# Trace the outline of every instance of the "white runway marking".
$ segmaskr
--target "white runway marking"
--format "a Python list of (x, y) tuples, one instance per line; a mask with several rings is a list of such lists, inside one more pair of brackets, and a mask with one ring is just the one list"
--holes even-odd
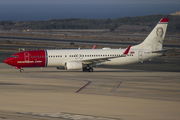
[(72, 120), (86, 120), (84, 119), (91, 120), (119, 120), (117, 118), (113, 118), (103, 117), (98, 116), (84, 115), (79, 114), (65, 113), (59, 112), (61, 113), (20, 113), (18, 114), (29, 115), (36, 116), (47, 117), (56, 118), (60, 118)]
[(95, 91), (96, 93), (105, 83), (105, 82)]

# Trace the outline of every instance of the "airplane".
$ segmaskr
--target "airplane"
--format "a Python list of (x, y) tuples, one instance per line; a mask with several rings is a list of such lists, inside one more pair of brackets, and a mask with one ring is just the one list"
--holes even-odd
[(151, 59), (155, 57), (162, 56), (166, 50), (162, 49), (164, 39), (169, 19), (170, 18), (162, 18), (143, 42), (137, 45), (131, 47), (131, 45), (126, 49), (113, 49), (109, 48), (97, 49), (82, 49), (50, 50), (41, 50), (25, 51), (14, 54), (10, 57), (4, 60), (5, 63), (12, 66), (17, 69), (20, 69), (20, 72), (24, 72), (23, 68), (26, 67), (56, 67), (57, 69), (74, 70), (78, 69), (82, 69), (83, 72), (93, 72), (93, 66), (106, 65), (124, 65), (141, 62)]

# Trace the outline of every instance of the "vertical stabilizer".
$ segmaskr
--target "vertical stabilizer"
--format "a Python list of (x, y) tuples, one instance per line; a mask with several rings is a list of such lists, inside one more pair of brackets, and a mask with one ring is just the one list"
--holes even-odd
[(140, 44), (136, 46), (131, 47), (134, 49), (148, 49), (157, 50), (161, 50), (163, 45), (163, 43), (165, 36), (168, 23), (169, 18), (162, 18), (160, 21), (151, 32), (144, 41)]

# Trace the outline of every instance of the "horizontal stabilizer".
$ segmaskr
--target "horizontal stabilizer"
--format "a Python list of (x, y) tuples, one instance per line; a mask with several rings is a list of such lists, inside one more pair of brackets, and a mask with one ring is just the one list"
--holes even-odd
[(162, 50), (152, 51), (152, 53), (161, 53), (166, 52), (170, 50), (175, 50), (173, 49), (164, 49)]

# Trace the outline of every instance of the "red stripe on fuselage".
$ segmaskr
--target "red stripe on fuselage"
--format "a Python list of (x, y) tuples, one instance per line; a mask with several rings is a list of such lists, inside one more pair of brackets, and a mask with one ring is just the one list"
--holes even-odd
[(46, 55), (45, 50), (36, 50), (34, 51), (25, 51), (14, 54), (12, 55), (15, 56), (19, 56), (17, 57), (11, 57), (6, 59), (5, 62), (6, 63), (13, 66), (20, 67), (45, 67), (46, 63)]

